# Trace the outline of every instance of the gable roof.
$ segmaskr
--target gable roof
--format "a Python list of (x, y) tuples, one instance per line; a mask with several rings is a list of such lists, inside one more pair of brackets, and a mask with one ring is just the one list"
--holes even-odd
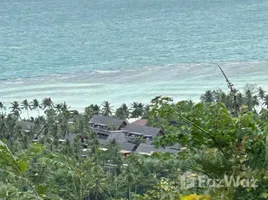
[(161, 129), (152, 127), (146, 126), (135, 124), (131, 123), (133, 124), (128, 124), (124, 129), (128, 131), (129, 132), (141, 133), (145, 135), (150, 135), (154, 137), (158, 135), (157, 134), (161, 131)]
[(122, 126), (125, 123), (127, 123), (123, 120), (117, 119), (112, 117), (106, 116), (97, 115), (93, 115), (93, 116), (90, 121), (90, 123), (99, 124), (101, 124), (109, 126), (115, 126), (116, 129), (119, 129), (121, 125)]
[(122, 150), (129, 151), (133, 151), (133, 150), (136, 145), (137, 144), (135, 144), (128, 142), (124, 134), (122, 133), (113, 133), (109, 135), (107, 139), (107, 143), (113, 141), (114, 141), (119, 145)]
[(134, 124), (146, 126), (148, 122), (148, 120), (146, 119), (141, 119), (137, 120), (131, 123)]
[(176, 153), (180, 150), (172, 148), (171, 147), (161, 148), (155, 148), (155, 146), (153, 145), (141, 143), (138, 147), (135, 152), (138, 153), (142, 154), (146, 154), (150, 155), (154, 152), (161, 152)]
[(134, 149), (136, 145), (132, 143), (126, 142), (122, 143), (120, 143), (119, 146), (120, 146), (122, 150), (129, 151), (133, 151), (133, 149)]
[(123, 133), (112, 133), (108, 136), (107, 141), (113, 141), (114, 140), (118, 143), (128, 142), (127, 141), (127, 140), (124, 135)]

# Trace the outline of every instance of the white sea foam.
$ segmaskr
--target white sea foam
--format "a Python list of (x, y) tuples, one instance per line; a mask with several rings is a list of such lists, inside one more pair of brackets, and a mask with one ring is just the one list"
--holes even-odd
[[(80, 109), (92, 103), (100, 103), (106, 100), (110, 101), (115, 107), (124, 102), (129, 103), (136, 101), (140, 101), (144, 103), (149, 103), (151, 99), (158, 95), (163, 95), (170, 96), (177, 100), (189, 99), (198, 100), (203, 92), (208, 89), (215, 89), (220, 88), (226, 91), (228, 90), (225, 80), (221, 73), (215, 65), (198, 63), (198, 64), (193, 63), (191, 64), (174, 64), (162, 67), (146, 66), (152, 70), (147, 71), (142, 68), (135, 68), (131, 70), (118, 70), (115, 74), (110, 71), (93, 74), (89, 72), (87, 73), (68, 74), (48, 76), (37, 78), (29, 78), (4, 81), (0, 81), (0, 95), (2, 101), (10, 102), (16, 100), (20, 101), (26, 98), (31, 100), (36, 98), (40, 100), (49, 96), (56, 102), (61, 102), (65, 101), (75, 109)], [(266, 73), (268, 73), (268, 68), (264, 68), (266, 62), (251, 62), (220, 63), (233, 84), (241, 91), (246, 83), (256, 83), (268, 90)]]
[[(113, 6), (107, 6), (107, 1), (86, 1), (82, 4), (73, 4), (73, 0), (55, 1), (51, 4), (45, 1), (25, 0), (18, 2), (14, 0), (0, 0), (1, 25), (0, 32), (0, 101), (8, 101), (38, 98), (39, 99), (49, 96), (56, 102), (66, 101), (73, 107), (81, 108), (91, 103), (99, 103), (107, 99), (115, 106), (124, 102), (138, 101), (147, 102), (156, 95), (169, 95), (177, 99), (199, 99), (200, 94), (207, 89), (221, 88), (228, 91), (224, 78), (218, 69), (217, 64), (221, 65), (229, 78), (236, 87), (242, 90), (245, 83), (256, 83), (268, 89), (267, 84), (268, 67), (267, 62), (259, 62), (255, 60), (266, 60), (268, 53), (267, 43), (268, 39), (266, 20), (268, 16), (268, 5), (266, 1), (250, 1), (246, 4), (239, 1), (220, 1), (212, 5), (211, 0), (195, 1), (173, 1), (171, 5), (170, 1), (139, 1), (134, 5), (130, 1), (120, 0), (114, 0)], [(211, 9), (198, 9), (207, 7)]]
[(94, 70), (95, 73), (104, 74), (111, 74), (118, 73), (121, 71), (117, 70)]

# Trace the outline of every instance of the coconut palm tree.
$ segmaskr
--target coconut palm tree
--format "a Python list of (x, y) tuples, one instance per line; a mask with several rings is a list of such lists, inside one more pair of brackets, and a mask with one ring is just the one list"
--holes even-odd
[(150, 105), (145, 105), (145, 107), (143, 109), (143, 114), (142, 118), (147, 119), (148, 119), (148, 118), (150, 114)]
[(205, 92), (206, 93), (201, 96), (201, 101), (206, 103), (210, 103), (214, 102), (213, 92), (210, 90), (209, 90)]
[(139, 111), (138, 110), (138, 103), (137, 102), (133, 102), (131, 106), (132, 106), (132, 110), (131, 115), (132, 118), (137, 118), (138, 116)]
[(89, 106), (85, 107), (84, 111), (86, 116), (89, 118), (91, 118), (94, 114), (93, 113), (92, 106), (95, 106), (92, 104)]
[(259, 103), (257, 95), (253, 95), (252, 91), (248, 89), (249, 90), (246, 90), (245, 96), (246, 106), (247, 106), (249, 111), (252, 111), (254, 107), (259, 105)]
[(40, 107), (42, 110), (42, 107), (37, 99), (34, 99), (31, 103), (31, 108), (35, 110), (37, 109), (38, 113), (38, 116), (40, 116)]
[(119, 119), (126, 119), (123, 111), (121, 107), (120, 107), (116, 109), (115, 113), (115, 117)]
[(52, 98), (44, 98), (42, 102), (43, 109), (49, 108), (49, 109), (53, 108), (53, 103), (51, 99)]
[(224, 101), (226, 94), (221, 90), (213, 90), (213, 93), (212, 91), (214, 98), (215, 102), (224, 102)]
[(6, 113), (2, 112), (7, 109), (5, 108), (7, 107), (5, 107), (3, 102), (0, 102), (0, 111), (1, 109), (0, 119), (4, 119), (6, 115)]
[(130, 113), (126, 104), (124, 102), (116, 111), (115, 116), (120, 119), (127, 119), (129, 117)]
[(0, 109), (2, 110), (6, 110), (6, 107), (5, 107), (3, 102), (0, 102)]
[(103, 106), (102, 111), (102, 115), (107, 116), (111, 116), (112, 114), (112, 109), (111, 105), (108, 101), (104, 101), (102, 104), (102, 108)]
[(138, 104), (139, 116), (142, 116), (144, 111), (144, 105), (141, 103)]
[(245, 95), (246, 106), (249, 108), (247, 109), (251, 111), (253, 106), (252, 104), (253, 100), (252, 94), (250, 90), (246, 90)]
[(137, 118), (142, 116), (143, 114), (143, 106), (145, 106), (141, 103), (135, 102), (133, 103), (132, 104), (132, 108), (131, 117), (133, 118)]
[(85, 112), (88, 117), (90, 118), (94, 115), (99, 115), (100, 113), (100, 107), (97, 105), (95, 105), (91, 104), (91, 105), (85, 108)]
[(0, 116), (0, 120), (4, 120), (6, 116), (6, 113), (1, 113)]
[(56, 104), (54, 107), (57, 111), (58, 112), (60, 113), (62, 111), (63, 105), (61, 104)]
[(18, 110), (14, 110), (12, 113), (13, 115), (17, 120), (21, 118), (20, 117), (21, 111)]
[(267, 110), (268, 108), (268, 95), (266, 95), (264, 99), (264, 105), (266, 105)]
[(8, 108), (10, 108), (13, 115), (17, 118), (21, 117), (20, 116), (21, 111), (20, 106), (18, 102), (19, 101), (15, 101), (11, 103), (11, 107)]
[(259, 105), (259, 100), (257, 95), (254, 95), (253, 98), (253, 103), (254, 107)]
[(136, 175), (135, 170), (136, 169), (133, 169), (131, 164), (129, 162), (128, 165), (125, 167), (124, 168), (122, 174), (121, 174), (124, 178), (124, 182), (126, 183), (128, 195), (128, 199), (130, 200), (132, 199), (131, 194), (131, 190), (132, 188), (135, 184), (136, 180), (135, 180), (137, 176), (134, 175)]
[(97, 104), (93, 106), (93, 110), (94, 114), (99, 115), (100, 113), (100, 106), (98, 106)]
[(64, 112), (69, 111), (67, 110), (71, 107), (70, 106), (69, 107), (65, 101), (64, 102), (62, 105), (62, 112)]
[(31, 110), (31, 107), (27, 99), (26, 99), (24, 100), (23, 100), (21, 104), (21, 108), (26, 110), (27, 112), (27, 116), (29, 120), (29, 110)]
[(8, 108), (10, 108), (12, 112), (16, 110), (21, 110), (20, 107), (19, 103), (17, 102), (19, 101), (15, 101), (11, 103), (11, 107)]
[(244, 102), (244, 99), (242, 93), (238, 92), (240, 93), (237, 93), (237, 103), (240, 108), (243, 104)]
[(265, 96), (265, 92), (263, 88), (259, 87), (258, 90), (258, 97), (262, 100), (264, 100)]
[(92, 184), (90, 188), (91, 189), (94, 196), (95, 196), (95, 200), (98, 200), (99, 198), (103, 199), (103, 195), (107, 189), (107, 184), (106, 186), (107, 180), (105, 174), (102, 167), (100, 165), (96, 164), (92, 167), (91, 171), (92, 179), (91, 177), (92, 183)]

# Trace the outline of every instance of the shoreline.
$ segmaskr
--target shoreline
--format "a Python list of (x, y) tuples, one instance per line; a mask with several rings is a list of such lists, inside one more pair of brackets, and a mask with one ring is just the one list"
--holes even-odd
[[(74, 109), (82, 110), (87, 106), (91, 104), (99, 104), (104, 101), (109, 101), (115, 108), (124, 103), (130, 104), (136, 101), (144, 103), (149, 103), (152, 98), (159, 95), (172, 97), (175, 101), (190, 99), (194, 101), (198, 101), (202, 93), (208, 89), (221, 89), (228, 92), (226, 81), (217, 67), (196, 65), (188, 67), (178, 68), (166, 67), (150, 68), (146, 70), (133, 71), (125, 73), (124, 71), (110, 74), (106, 73), (88, 76), (87, 74), (82, 75), (76, 74), (72, 74), (71, 76), (61, 75), (54, 77), (43, 77), (40, 79), (21, 79), (16, 82), (0, 81), (0, 101), (4, 102), (21, 101), (25, 99), (31, 100), (36, 99), (40, 100), (49, 97), (54, 101), (58, 103), (65, 101)], [(222, 67), (232, 83), (237, 89), (242, 90), (246, 83), (255, 84), (262, 87), (268, 91), (267, 76), (268, 70), (266, 61), (261, 63), (230, 63), (233, 65), (223, 65)]]

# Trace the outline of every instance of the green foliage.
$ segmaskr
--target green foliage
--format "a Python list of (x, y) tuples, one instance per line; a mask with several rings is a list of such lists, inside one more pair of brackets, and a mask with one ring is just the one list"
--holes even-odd
[(131, 117), (133, 118), (137, 118), (143, 116), (144, 110), (144, 105), (141, 103), (135, 102), (132, 104), (132, 108)]
[(155, 189), (147, 191), (143, 196), (139, 196), (138, 194), (137, 199), (139, 200), (180, 200), (181, 198), (181, 196), (179, 192), (179, 188), (177, 188), (175, 183), (170, 181), (166, 179), (161, 179), (158, 185), (153, 188)]
[[(114, 141), (109, 143), (106, 151), (103, 151), (102, 146), (96, 134), (91, 131), (88, 121), (92, 115), (102, 113), (108, 116), (112, 115), (112, 109), (109, 102), (104, 102), (101, 110), (98, 105), (91, 105), (85, 109), (85, 113), (71, 112), (66, 103), (54, 105), (50, 98), (45, 98), (40, 105), (36, 99), (30, 103), (32, 109), (44, 109), (45, 116), (29, 120), (20, 120), (21, 109), (18, 102), (13, 102), (11, 106), (11, 113), (1, 115), (0, 123), (0, 199), (42, 199), (46, 200), (63, 199), (81, 200), (90, 199), (98, 200), (113, 199), (159, 200), (180, 199), (210, 199), (205, 194), (209, 194), (213, 200), (254, 199), (262, 200), (267, 198), (268, 172), (268, 113), (266, 101), (267, 96), (261, 88), (257, 90), (248, 85), (244, 93), (237, 93), (237, 102), (240, 106), (238, 115), (233, 115), (233, 96), (219, 90), (206, 92), (202, 97), (202, 102), (196, 103), (189, 101), (174, 102), (170, 97), (155, 97), (149, 106), (145, 106), (141, 103), (134, 102), (130, 111), (125, 103), (115, 111), (116, 116), (125, 120), (129, 116), (146, 118), (151, 126), (162, 128), (163, 136), (154, 139), (155, 145), (161, 147), (176, 145), (182, 146), (181, 151), (175, 154), (163, 153), (155, 153), (150, 156), (139, 155), (135, 154), (125, 157), (121, 153), (120, 144)], [(256, 179), (258, 187), (251, 187), (245, 188), (240, 185), (236, 187), (209, 188), (195, 187), (186, 189), (182, 187), (182, 182), (184, 176), (198, 176), (205, 175), (212, 179), (221, 179), (226, 176)], [(30, 112), (29, 102), (23, 101), (23, 110)], [(0, 103), (1, 112), (5, 111), (4, 103)], [(75, 135), (72, 139), (71, 134)]]
[[(174, 104), (170, 98), (159, 98), (154, 101), (153, 113), (155, 120), (161, 118), (168, 128), (171, 120), (182, 121), (177, 127), (172, 129), (166, 128), (167, 131), (172, 130), (172, 134), (167, 132), (157, 143), (161, 146), (171, 144), (177, 141), (187, 147), (187, 151), (182, 152), (178, 155), (178, 159), (184, 160), (184, 168), (198, 174), (204, 174), (214, 179), (220, 179), (226, 175), (247, 178), (253, 178), (258, 180), (258, 188), (247, 188), (247, 191), (243, 188), (227, 188), (225, 199), (236, 199), (240, 196), (249, 196), (248, 199), (262, 199), (261, 195), (267, 186), (264, 177), (267, 176), (267, 147), (267, 133), (263, 132), (267, 126), (267, 122), (262, 122), (258, 116), (250, 112), (239, 115), (237, 118), (233, 118), (223, 103), (203, 104), (197, 104), (189, 111), (185, 113), (177, 110), (178, 104)], [(222, 189), (213, 188), (209, 190), (215, 199), (219, 198), (216, 194), (223, 193)], [(250, 195), (246, 195), (246, 193), (250, 192)]]
[(122, 107), (119, 107), (116, 111), (115, 116), (120, 119), (124, 119), (124, 120), (129, 118), (130, 113), (128, 108), (126, 104), (125, 103), (120, 106)]
[(111, 104), (107, 101), (104, 101), (102, 104), (102, 115), (105, 116), (111, 116), (113, 111)]

